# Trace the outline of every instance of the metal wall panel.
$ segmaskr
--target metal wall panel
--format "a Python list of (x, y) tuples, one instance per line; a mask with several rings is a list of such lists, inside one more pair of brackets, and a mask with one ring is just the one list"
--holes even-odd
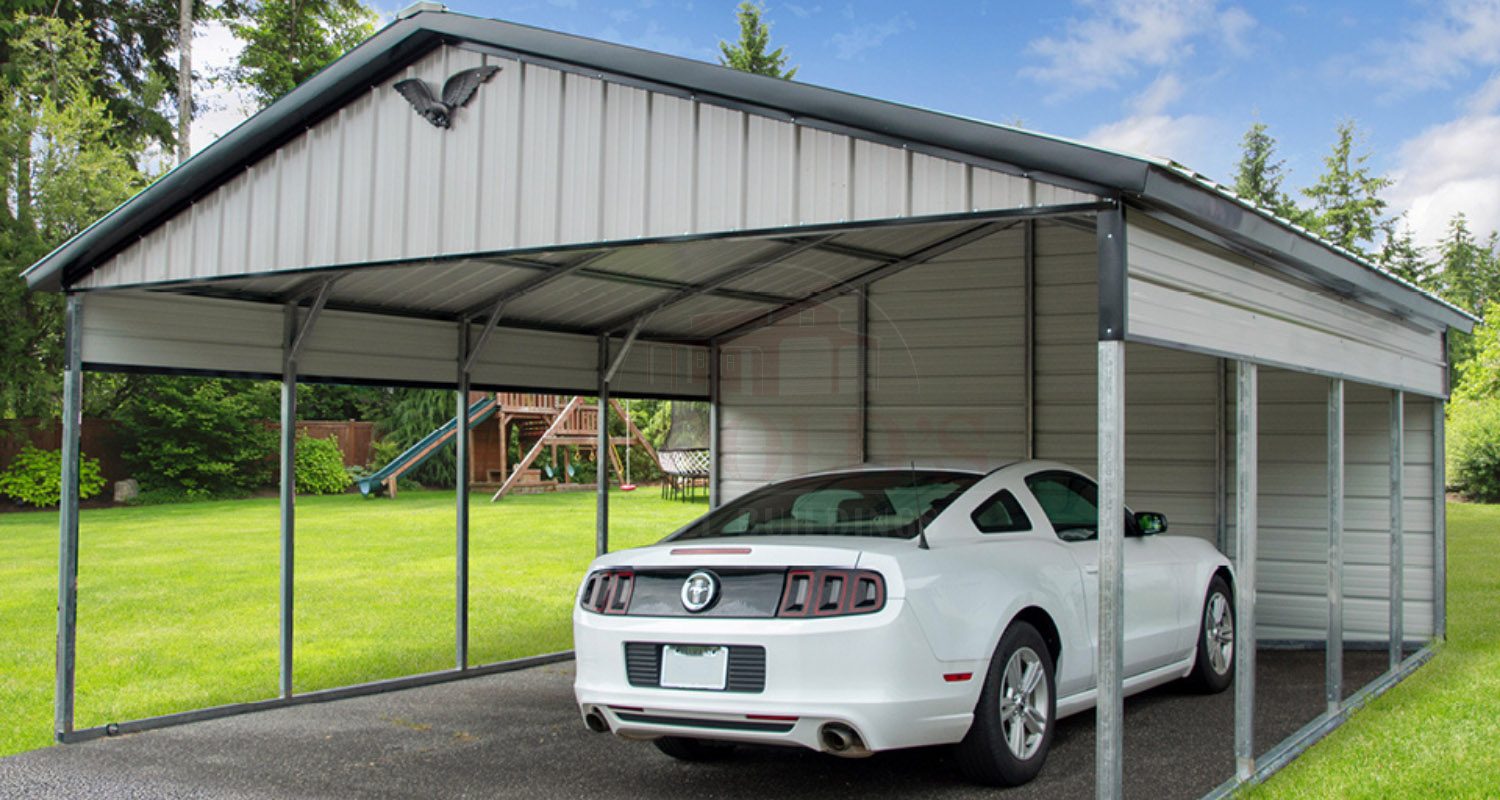
[[(935, 262), (914, 267), (870, 286), (869, 335), (868, 428), (869, 460), (896, 463), (903, 460), (988, 459), (997, 463), (1025, 456), (1024, 310), (1023, 230), (1018, 226), (954, 251)], [(964, 169), (920, 181), (912, 204), (918, 208), (945, 193), (963, 194)], [(935, 173), (918, 155), (913, 162), (926, 175)]]
[[(185, 211), (80, 280), (80, 287), (93, 288), (536, 247), (951, 213), (1094, 200), (1071, 190), (1039, 190), (1031, 180), (952, 160), (664, 92), (627, 86), (601, 78), (445, 46), (420, 59), (198, 201), (209, 212)], [(428, 125), (391, 86), (398, 80), (420, 77), (437, 93), (448, 75), (486, 62), (502, 68), (444, 130)]]
[[(1327, 378), (1277, 369), (1261, 369), (1259, 543), (1257, 565), (1257, 632), (1261, 638), (1317, 641), (1327, 637), (1327, 595), (1326, 408)], [(1388, 636), (1389, 561), (1389, 390), (1350, 382), (1346, 387), (1345, 450), (1345, 505), (1343, 554), (1344, 634), (1345, 641), (1380, 641)], [(1405, 635), (1411, 640), (1431, 636), (1433, 592), (1432, 399), (1410, 395), (1406, 397), (1403, 519)], [(1233, 415), (1229, 413), (1225, 423), (1232, 431)], [(1232, 452), (1227, 469), (1233, 473)]]
[[(151, 293), (91, 293), (86, 300), (83, 358), (91, 367), (127, 366), (193, 370), (242, 375), (277, 375), (281, 370), (283, 311), (280, 305)], [(299, 363), (299, 378), (452, 385), (455, 378), (456, 327), (449, 323), (325, 309), (314, 328)], [(597, 388), (597, 338), (588, 336), (531, 331), (501, 326), (478, 355), (472, 378), (474, 386), (500, 386), (592, 394)], [(614, 390), (624, 393), (707, 398), (705, 347), (640, 342), (630, 350), (616, 375)]]
[(846, 297), (721, 345), (721, 488), (727, 501), (771, 480), (859, 462), (858, 407), (859, 396), (857, 307), (855, 298)]
[(1338, 375), (1355, 381), (1395, 387), (1432, 396), (1445, 394), (1446, 367), (1441, 332), (1420, 329), (1408, 323), (1371, 312), (1345, 300), (1290, 281), (1239, 256), (1189, 240), (1186, 235), (1146, 218), (1132, 218), (1127, 238), (1129, 249), (1129, 335), (1132, 339), (1174, 344), (1240, 357), (1266, 364)]

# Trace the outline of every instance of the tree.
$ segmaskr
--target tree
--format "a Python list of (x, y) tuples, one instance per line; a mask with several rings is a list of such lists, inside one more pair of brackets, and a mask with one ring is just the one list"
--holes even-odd
[(24, 268), (119, 204), (147, 182), (134, 166), (134, 154), (113, 136), (118, 127), (106, 101), (93, 93), (99, 74), (108, 70), (87, 25), (50, 17), (30, 16), (7, 20), (6, 63), (0, 84), (0, 194), (0, 318), (5, 320), (5, 336), (0, 337), (0, 416), (51, 416), (56, 412), (61, 359), (61, 297), (55, 294), (29, 292), (19, 274)]
[(1367, 166), (1368, 154), (1356, 155), (1354, 151), (1358, 132), (1354, 121), (1344, 121), (1337, 127), (1337, 140), (1330, 155), (1324, 159), (1326, 171), (1312, 187), (1305, 189), (1303, 193), (1315, 203), (1311, 213), (1312, 227), (1325, 238), (1344, 248), (1364, 256), (1368, 246), (1374, 243), (1387, 203), (1378, 195), (1392, 183), (1383, 176), (1373, 175)]
[(1234, 191), (1242, 198), (1264, 208), (1277, 209), (1288, 199), (1281, 188), (1284, 178), (1284, 161), (1275, 158), (1276, 140), (1268, 133), (1266, 124), (1255, 122), (1242, 137), (1242, 150), (1234, 181)]
[(179, 53), (178, 76), (176, 151), (177, 161), (180, 164), (188, 158), (191, 152), (190, 134), (192, 113), (192, 91), (191, 50), (194, 20), (193, 13), (193, 0), (180, 0), (179, 7), (178, 45)]
[[(179, 0), (11, 0), (0, 15), (0, 69), (8, 68), (12, 61), (11, 46), (36, 17), (51, 18), (83, 31), (92, 44), (99, 66), (86, 85), (90, 95), (105, 102), (107, 111), (114, 124), (107, 134), (112, 144), (125, 148), (140, 166), (148, 145), (154, 142), (169, 146), (174, 143), (173, 126), (164, 111), (167, 88), (175, 84), (179, 75), (171, 51), (177, 46), (176, 23), (179, 13)], [(196, 16), (202, 19), (207, 10), (206, 0), (193, 0)]]
[(1428, 259), (1424, 249), (1416, 244), (1405, 214), (1398, 219), (1382, 222), (1383, 243), (1376, 260), (1380, 266), (1398, 277), (1424, 289), (1435, 289), (1435, 266)]
[(1496, 252), (1496, 243), (1493, 234), (1487, 246), (1479, 242), (1470, 230), (1466, 216), (1459, 212), (1450, 221), (1447, 233), (1437, 244), (1438, 258), (1441, 269), (1437, 276), (1437, 282), (1440, 293), (1451, 302), (1476, 313), (1480, 312), (1490, 301), (1500, 299), (1500, 258)]
[(230, 30), (245, 43), (237, 65), (230, 71), (231, 77), (248, 85), (261, 106), (269, 105), (374, 33), (377, 15), (358, 0), (227, 0), (221, 10)]
[(789, 80), (795, 76), (797, 67), (786, 68), (788, 58), (781, 47), (768, 52), (770, 41), (770, 25), (762, 20), (766, 8), (759, 3), (745, 0), (738, 7), (736, 14), (740, 28), (740, 39), (733, 45), (721, 40), (719, 46), (721, 51), (720, 64), (741, 71)]

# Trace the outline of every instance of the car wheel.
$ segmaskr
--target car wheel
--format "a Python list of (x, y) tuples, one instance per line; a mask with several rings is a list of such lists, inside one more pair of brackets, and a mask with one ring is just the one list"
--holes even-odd
[(1023, 621), (1011, 625), (1002, 637), (990, 664), (969, 732), (956, 748), (957, 761), (961, 771), (969, 780), (986, 785), (1011, 786), (1028, 782), (1039, 773), (1047, 756), (1055, 725), (1056, 703), (1053, 660), (1045, 642), (1035, 628)]
[(1210, 582), (1203, 606), (1194, 667), (1187, 680), (1189, 685), (1204, 693), (1221, 693), (1232, 683), (1234, 675), (1235, 617), (1232, 593), (1226, 581), (1220, 576), (1215, 576)]
[(661, 752), (678, 760), (693, 762), (700, 762), (720, 760), (729, 756), (736, 746), (732, 743), (697, 739), (693, 738), (668, 736), (654, 739), (653, 743)]

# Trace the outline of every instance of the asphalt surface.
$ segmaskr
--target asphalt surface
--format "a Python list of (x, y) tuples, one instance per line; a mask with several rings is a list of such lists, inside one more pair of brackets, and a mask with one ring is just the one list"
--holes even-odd
[[(864, 798), (908, 795), (949, 798), (1093, 797), (1094, 717), (1088, 712), (1060, 722), (1043, 774), (1030, 785), (1001, 791), (964, 784), (944, 749), (901, 750), (855, 761), (784, 748), (741, 748), (730, 761), (710, 764), (678, 764), (649, 745), (586, 732), (571, 702), (572, 663), (559, 663), (526, 670), (389, 693), (267, 711), (30, 752), (0, 760), (0, 798), (304, 798), (505, 797), (548, 798), (609, 797), (755, 798), (785, 795)], [(1233, 768), (1233, 691), (1200, 697), (1169, 685), (1126, 700), (1126, 794), (1156, 800), (1199, 797), (1229, 777)], [(1261, 651), (1257, 679), (1256, 746), (1261, 753), (1309, 721), (1323, 708), (1323, 652)], [(1385, 653), (1350, 651), (1345, 655), (1345, 679), (1350, 692), (1381, 674)]]

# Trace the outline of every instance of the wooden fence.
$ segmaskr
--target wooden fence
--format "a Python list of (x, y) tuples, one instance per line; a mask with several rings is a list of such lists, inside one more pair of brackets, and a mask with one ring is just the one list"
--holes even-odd
[[(58, 450), (61, 445), (61, 421), (30, 419), (0, 420), (0, 471), (8, 467), (14, 457), (28, 443), (42, 450)], [(357, 421), (310, 421), (297, 422), (297, 430), (315, 438), (337, 438), (346, 466), (365, 465), (370, 458), (374, 423)], [(110, 420), (84, 419), (82, 434), (82, 450), (87, 457), (99, 459), (105, 481), (114, 482), (129, 477), (129, 470), (122, 457), (122, 443), (117, 426)], [(267, 421), (268, 428), (277, 429), (280, 425), (274, 421)]]

